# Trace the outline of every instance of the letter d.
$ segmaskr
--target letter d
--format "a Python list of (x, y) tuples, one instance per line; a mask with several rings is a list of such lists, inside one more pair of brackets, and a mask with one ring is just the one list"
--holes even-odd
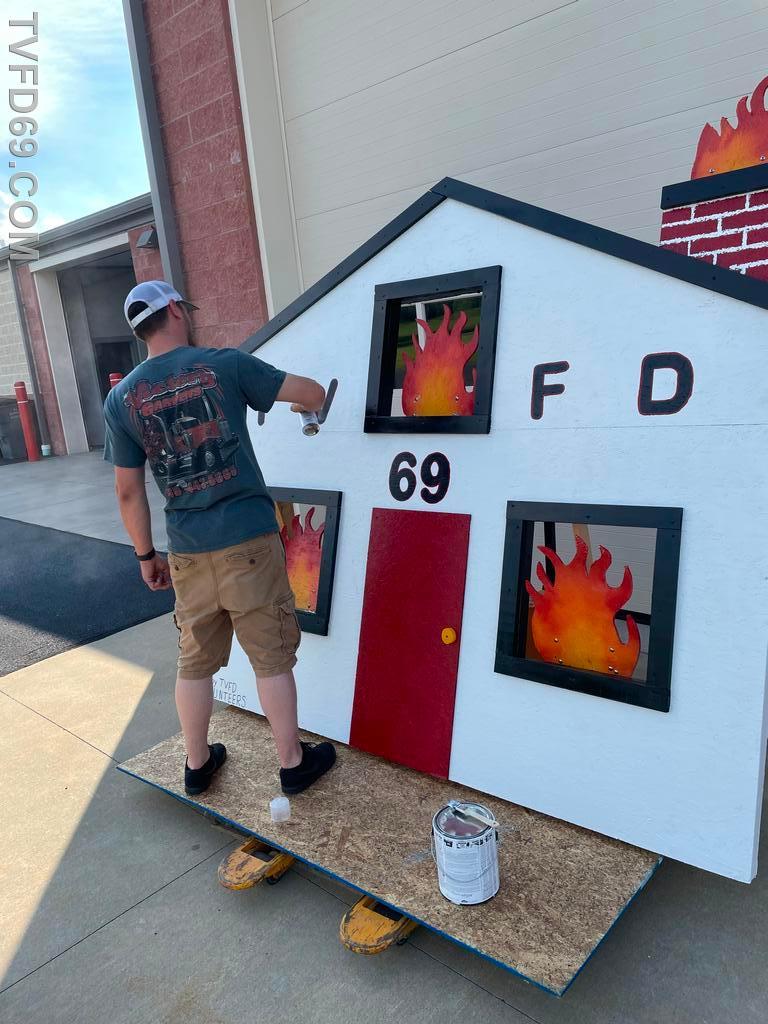
[[(9, 105), (15, 112), (24, 114), (29, 113), (36, 109), (38, 100), (37, 99), (38, 89), (32, 89), (25, 90), (19, 89), (9, 89)], [(17, 105), (17, 97), (23, 96), (31, 97), (31, 102), (29, 106)]]

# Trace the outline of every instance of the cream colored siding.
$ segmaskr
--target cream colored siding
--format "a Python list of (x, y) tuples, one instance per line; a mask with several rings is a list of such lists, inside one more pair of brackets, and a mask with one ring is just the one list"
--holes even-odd
[[(291, 120), (368, 89), (373, 89), (462, 50), (471, 51), (473, 44), (503, 34), (511, 28), (552, 11), (577, 4), (578, 0), (474, 0), (385, 0), (381, 3), (312, 0), (274, 25), (279, 56), (285, 51), (288, 63), (282, 83), (285, 118)], [(447, 83), (444, 75), (426, 74), (426, 79), (438, 89)], [(373, 109), (382, 109), (380, 98), (371, 97)]]
[(274, 20), (293, 10), (310, 2), (310, 0), (272, 0), (272, 13)]
[(13, 386), (16, 381), (23, 380), (31, 391), (31, 382), (18, 319), (10, 270), (7, 265), (0, 268), (0, 396), (13, 395)]
[(314, 281), (437, 180), (448, 175), (651, 241), (658, 241), (660, 191), (664, 185), (688, 178), (702, 124), (734, 113), (738, 97), (750, 92), (768, 70), (768, 0), (570, 0), (272, 0), (273, 27), (289, 169), (304, 286)]

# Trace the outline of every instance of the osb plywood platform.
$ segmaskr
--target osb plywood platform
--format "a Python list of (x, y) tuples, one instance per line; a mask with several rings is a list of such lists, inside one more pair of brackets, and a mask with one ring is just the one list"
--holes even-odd
[[(339, 744), (337, 765), (324, 779), (303, 794), (291, 797), (292, 819), (277, 826), (270, 821), (268, 802), (279, 793), (276, 756), (268, 725), (259, 715), (227, 708), (212, 717), (211, 738), (226, 743), (229, 759), (208, 792), (192, 800), (183, 795), (183, 741), (178, 735), (118, 766), (121, 770), (200, 807), (366, 893), (560, 996), (636, 893), (646, 884), (661, 860), (656, 855), (486, 795), (409, 770)], [(481, 906), (456, 907), (439, 893), (430, 847), (431, 817), (449, 798), (479, 800), (491, 808), (501, 826), (500, 865), (501, 887), (497, 896)]]

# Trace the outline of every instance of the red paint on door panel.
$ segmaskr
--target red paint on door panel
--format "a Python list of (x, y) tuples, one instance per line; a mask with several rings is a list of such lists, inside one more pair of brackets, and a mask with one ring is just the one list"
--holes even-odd
[[(354, 746), (418, 770), (448, 778), (470, 525), (470, 515), (399, 510), (373, 509), (366, 576), (350, 743)], [(441, 631), (450, 626), (458, 634), (455, 643), (444, 644)]]

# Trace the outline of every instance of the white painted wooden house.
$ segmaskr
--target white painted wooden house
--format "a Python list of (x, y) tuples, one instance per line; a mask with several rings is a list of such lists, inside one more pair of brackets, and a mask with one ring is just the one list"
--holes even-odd
[[(766, 497), (768, 284), (446, 178), (275, 318), (246, 344), (259, 359), (339, 386), (328, 418), (315, 437), (305, 437), (297, 417), (281, 405), (250, 427), (257, 456), (284, 516), (304, 632), (297, 670), (302, 727), (744, 882), (754, 877), (764, 761), (768, 566)], [(219, 698), (259, 712), (253, 673), (238, 647), (216, 681)]]

